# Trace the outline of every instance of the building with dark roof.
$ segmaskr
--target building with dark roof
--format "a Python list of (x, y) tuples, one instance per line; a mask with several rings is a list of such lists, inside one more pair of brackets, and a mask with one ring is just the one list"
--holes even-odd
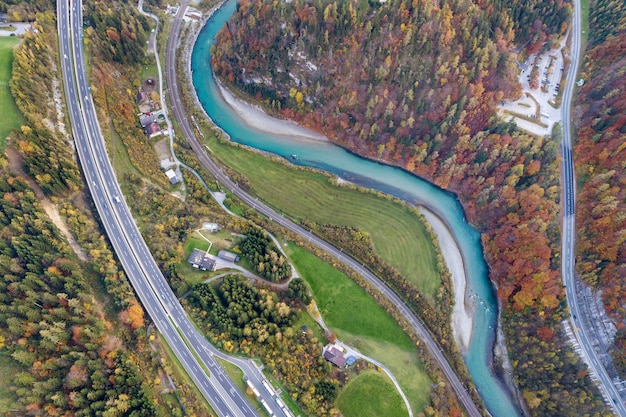
[(141, 126), (145, 128), (147, 126), (157, 121), (158, 114), (149, 112), (148, 113), (142, 114), (139, 117)]
[(189, 256), (188, 261), (192, 266), (192, 267), (200, 269), (204, 271), (214, 271), (216, 266), (216, 261), (209, 256), (206, 252), (199, 249), (194, 249)]
[(148, 100), (148, 96), (147, 95), (144, 91), (140, 90), (137, 95), (137, 102), (138, 104), (142, 104), (146, 102)]
[(323, 355), (324, 358), (338, 367), (341, 368), (345, 367), (346, 363), (346, 359), (342, 351), (334, 346), (329, 345), (324, 348)]
[(224, 250), (220, 250), (217, 256), (220, 258), (230, 262), (236, 262), (240, 260), (240, 257), (236, 253)]
[(157, 136), (159, 136), (163, 134), (163, 132), (157, 122), (153, 122), (151, 123), (145, 127), (145, 131), (146, 133), (151, 139)]

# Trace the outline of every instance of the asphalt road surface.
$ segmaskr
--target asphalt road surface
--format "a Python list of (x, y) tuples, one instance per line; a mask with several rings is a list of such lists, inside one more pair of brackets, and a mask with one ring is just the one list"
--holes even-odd
[(69, 3), (62, 1), (57, 3), (59, 42), (66, 96), (76, 147), (86, 180), (105, 230), (124, 269), (143, 306), (199, 390), (220, 416), (259, 416), (214, 359), (215, 350), (193, 326), (157, 266), (136, 226), (122, 195), (106, 152), (104, 141), (101, 135), (85, 71), (82, 38), (82, 4), (78, 1)]
[(581, 346), (582, 352), (600, 382), (600, 389), (608, 396), (609, 404), (619, 416), (626, 417), (626, 408), (615, 385), (597, 356), (590, 339), (591, 337), (584, 320), (580, 320), (583, 313), (578, 298), (575, 271), (575, 243), (576, 231), (575, 227), (576, 187), (573, 157), (571, 125), (571, 105), (579, 62), (581, 45), (581, 5), (580, 0), (574, 0), (574, 9), (572, 29), (571, 62), (567, 77), (568, 81), (564, 91), (562, 109), (563, 130), (562, 151), (563, 222), (562, 243), (562, 274), (571, 315), (574, 323), (572, 329)]

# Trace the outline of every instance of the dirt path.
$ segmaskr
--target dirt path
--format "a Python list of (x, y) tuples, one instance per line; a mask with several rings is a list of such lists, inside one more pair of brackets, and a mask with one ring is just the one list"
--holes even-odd
[(89, 259), (80, 246), (74, 237), (70, 232), (66, 224), (61, 217), (57, 208), (45, 195), (43, 191), (35, 181), (24, 172), (22, 168), (23, 164), (23, 158), (17, 151), (9, 146), (5, 150), (11, 171), (26, 181), (34, 191), (35, 195), (40, 201), (46, 213), (55, 226), (59, 229), (62, 234), (67, 240), (70, 246), (81, 261), (88, 261)]

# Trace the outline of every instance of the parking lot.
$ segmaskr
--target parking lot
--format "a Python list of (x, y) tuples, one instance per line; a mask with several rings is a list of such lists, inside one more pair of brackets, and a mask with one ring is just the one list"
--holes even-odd
[(511, 119), (522, 129), (537, 135), (549, 135), (554, 125), (561, 121), (561, 112), (558, 100), (564, 73), (564, 58), (562, 52), (566, 40), (562, 40), (558, 49), (553, 49), (540, 55), (532, 55), (523, 63), (517, 63), (520, 70), (519, 81), (522, 86), (522, 95), (518, 100), (501, 102), (500, 114), (506, 121)]

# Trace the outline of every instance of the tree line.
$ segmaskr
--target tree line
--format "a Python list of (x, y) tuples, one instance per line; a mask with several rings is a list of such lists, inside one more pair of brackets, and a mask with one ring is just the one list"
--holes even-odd
[(248, 259), (258, 274), (264, 278), (272, 282), (281, 282), (290, 277), (291, 273), (291, 267), (285, 256), (284, 256), (269, 237), (265, 231), (257, 228), (251, 228), (246, 233), (246, 237), (242, 243), (237, 246), (244, 257)]

